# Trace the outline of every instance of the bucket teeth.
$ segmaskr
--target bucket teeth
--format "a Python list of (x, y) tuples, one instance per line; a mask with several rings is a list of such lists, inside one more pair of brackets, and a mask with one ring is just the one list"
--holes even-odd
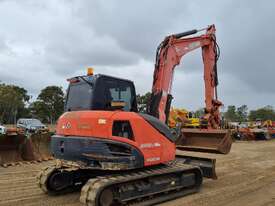
[(1, 136), (0, 143), (0, 166), (5, 167), (15, 166), (25, 164), (35, 164), (39, 162), (53, 160), (50, 150), (50, 141), (51, 135), (50, 133), (42, 134), (33, 134), (28, 137), (22, 133), (17, 133), (11, 136), (7, 135)]

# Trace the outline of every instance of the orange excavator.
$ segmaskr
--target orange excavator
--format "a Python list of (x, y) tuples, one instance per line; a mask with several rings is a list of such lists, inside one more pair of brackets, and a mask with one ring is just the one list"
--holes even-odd
[[(69, 79), (69, 86), (65, 106), (65, 113), (59, 118), (55, 134), (51, 140), (51, 149), (58, 162), (55, 166), (51, 166), (41, 171), (38, 176), (38, 184), (43, 191), (50, 195), (61, 194), (82, 188), (81, 192), (80, 201), (85, 204), (91, 206), (131, 205), (152, 205), (199, 191), (203, 177), (215, 178), (215, 166), (212, 159), (180, 155), (176, 155), (176, 142), (178, 137), (173, 135), (165, 123), (167, 116), (167, 106), (171, 99), (169, 93), (172, 81), (172, 69), (169, 69), (171, 65), (175, 65), (179, 60), (170, 56), (166, 59), (168, 53), (163, 53), (163, 47), (175, 52), (175, 48), (169, 48), (171, 37), (167, 37), (157, 53), (157, 59), (154, 77), (152, 102), (149, 111), (151, 115), (137, 113), (137, 106), (135, 88), (132, 81), (100, 74), (94, 75), (92, 70), (88, 70), (88, 76), (79, 76)], [(207, 34), (200, 37), (206, 42), (212, 42), (213, 36), (208, 34), (215, 28), (210, 25), (207, 29)], [(183, 47), (175, 47), (179, 51), (183, 51), (187, 48), (192, 48), (199, 43), (194, 42)], [(173, 36), (178, 39), (196, 32), (192, 31), (179, 34)], [(169, 65), (167, 73), (166, 68), (165, 64)]]

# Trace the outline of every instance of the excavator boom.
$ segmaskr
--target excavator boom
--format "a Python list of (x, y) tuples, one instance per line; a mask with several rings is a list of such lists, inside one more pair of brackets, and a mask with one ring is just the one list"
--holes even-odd
[[(219, 56), (219, 48), (216, 42), (215, 27), (216, 26), (212, 25), (204, 29), (206, 33), (199, 36), (186, 38), (186, 36), (195, 34), (201, 30), (192, 30), (185, 32), (168, 36), (164, 40), (157, 49), (156, 58), (151, 98), (148, 108), (148, 113), (158, 118), (163, 122), (168, 123), (168, 119), (170, 111), (171, 103), (173, 98), (171, 93), (174, 71), (184, 55), (198, 48), (202, 48), (202, 53), (204, 68), (205, 101), (205, 113), (203, 118), (207, 123), (207, 130), (194, 130), (186, 132), (182, 130), (179, 143), (185, 145), (179, 145), (181, 149), (189, 147), (189, 149), (198, 148), (203, 151), (208, 151), (207, 147), (211, 147), (211, 151), (215, 151), (219, 153), (229, 153), (232, 142), (231, 138), (227, 131), (218, 129), (221, 127), (219, 107), (223, 105), (218, 99), (217, 88), (218, 82), (217, 67), (217, 63)], [(191, 141), (194, 137), (196, 141)]]

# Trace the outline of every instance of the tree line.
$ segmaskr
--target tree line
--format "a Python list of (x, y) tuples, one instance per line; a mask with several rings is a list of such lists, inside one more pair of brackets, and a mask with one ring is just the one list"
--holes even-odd
[(64, 103), (64, 93), (61, 87), (57, 86), (48, 86), (42, 89), (35, 101), (30, 102), (31, 97), (28, 93), (26, 89), (15, 85), (10, 85), (2, 83), (0, 85), (0, 124), (14, 124), (20, 118), (36, 118), (40, 119), (43, 123), (55, 123), (59, 116), (63, 113)]
[[(261, 120), (263, 121), (267, 120), (271, 120), (275, 121), (275, 111), (273, 107), (269, 105), (259, 108), (255, 110), (249, 110), (247, 105), (242, 105), (238, 107), (234, 105), (229, 105), (226, 111), (221, 113), (222, 116), (225, 120), (233, 122), (241, 122)], [(137, 98), (138, 108), (140, 112), (146, 112), (147, 105), (149, 101), (151, 93), (149, 92), (148, 92), (143, 95), (137, 95)], [(194, 111), (189, 111), (194, 113), (194, 117), (199, 117), (203, 116), (204, 112), (204, 108), (200, 108)]]
[[(15, 85), (11, 85), (0, 83), (0, 124), (14, 124), (20, 118), (38, 118), (43, 122), (52, 124), (56, 122), (59, 116), (63, 113), (64, 109), (64, 104), (65, 96), (62, 87), (56, 86), (48, 86), (41, 90), (38, 96), (35, 101), (31, 102), (30, 103), (31, 97), (26, 89)], [(249, 111), (247, 105), (243, 105), (239, 107), (233, 105), (229, 105), (226, 111), (221, 114), (227, 121), (240, 122), (250, 121), (254, 121), (258, 119), (263, 120), (271, 120), (275, 121), (275, 109), (271, 106), (267, 106), (254, 110)], [(151, 95), (150, 91), (143, 95), (137, 94), (137, 100), (138, 108), (139, 112), (145, 112)], [(201, 117), (205, 109), (201, 108), (193, 112), (195, 117)]]
[(227, 111), (223, 114), (225, 119), (229, 121), (236, 122), (240, 122), (253, 121), (260, 120), (264, 121), (269, 120), (275, 121), (275, 111), (273, 107), (269, 105), (253, 110), (250, 110), (249, 112), (247, 105), (243, 105), (239, 107), (237, 107), (233, 105), (229, 105), (227, 108)]

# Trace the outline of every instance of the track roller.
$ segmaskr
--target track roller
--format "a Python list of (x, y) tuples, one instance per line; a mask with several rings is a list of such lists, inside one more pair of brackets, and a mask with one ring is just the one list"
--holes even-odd
[(56, 195), (63, 194), (71, 192), (78, 190), (80, 190), (82, 186), (86, 183), (90, 176), (84, 175), (86, 174), (81, 171), (83, 170), (74, 170), (66, 168), (64, 168), (56, 166), (51, 166), (53, 167), (48, 167), (42, 170), (37, 176), (38, 184), (42, 191), (50, 195)]
[(162, 166), (157, 168), (144, 169), (140, 171), (126, 173), (122, 175), (99, 177), (90, 179), (82, 188), (81, 192), (80, 201), (88, 206), (101, 206), (124, 205), (152, 205), (182, 196), (196, 192), (199, 190), (202, 183), (202, 173), (199, 168), (179, 163), (174, 163), (176, 164)]

